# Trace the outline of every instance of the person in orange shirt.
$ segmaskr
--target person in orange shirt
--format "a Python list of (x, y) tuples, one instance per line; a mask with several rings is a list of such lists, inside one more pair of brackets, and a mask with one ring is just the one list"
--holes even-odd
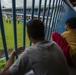
[(61, 48), (66, 58), (68, 63), (70, 62), (72, 65), (76, 66), (76, 17), (72, 17), (68, 19), (67, 20), (65, 24), (65, 28), (66, 32), (65, 30), (61, 35), (59, 33), (55, 32), (53, 32), (51, 36), (52, 40), (56, 42), (57, 44), (58, 42), (58, 44)]

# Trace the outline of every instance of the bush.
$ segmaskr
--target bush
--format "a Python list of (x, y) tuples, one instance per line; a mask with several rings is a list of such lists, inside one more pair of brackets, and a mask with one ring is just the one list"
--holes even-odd
[(0, 60), (0, 69), (1, 71), (4, 67), (6, 62), (6, 60)]

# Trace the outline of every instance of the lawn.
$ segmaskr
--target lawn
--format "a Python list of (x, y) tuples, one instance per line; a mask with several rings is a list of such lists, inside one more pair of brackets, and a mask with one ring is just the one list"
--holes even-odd
[[(9, 49), (14, 49), (14, 35), (13, 32), (14, 34), (13, 28), (13, 24), (11, 20), (11, 23), (6, 23), (6, 20), (3, 18), (4, 27), (6, 40), (8, 50)], [(17, 43), (18, 47), (21, 46), (22, 46), (22, 44), (23, 40), (22, 42), (23, 34), (23, 23), (22, 22), (18, 23), (20, 24), (16, 23), (17, 27), (16, 25), (17, 29)], [(0, 50), (3, 50), (3, 45), (2, 41), (1, 32), (0, 34)], [(29, 40), (27, 36), (27, 32), (26, 35), (26, 47), (30, 46), (29, 45)]]
[[(13, 26), (13, 22), (11, 20), (11, 23), (6, 23), (6, 21), (3, 17), (4, 29), (5, 31), (5, 35), (7, 47), (8, 51), (10, 48), (10, 50), (14, 49), (14, 35)], [(23, 40), (23, 23), (22, 22), (18, 23), (20, 24), (16, 23), (17, 27), (16, 25), (17, 29), (17, 43), (18, 47), (21, 46), (22, 46)], [(2, 40), (1, 32), (0, 31), (0, 58), (3, 57), (4, 57), (4, 51), (2, 54), (1, 51), (3, 51), (4, 50)], [(6, 60), (0, 60), (0, 70), (3, 68), (6, 62)], [(29, 47), (29, 40), (26, 32), (26, 39), (25, 44), (26, 42), (26, 47)]]
[[(6, 21), (3, 17), (4, 28), (5, 32), (6, 43), (7, 45), (7, 49), (10, 50), (14, 49), (14, 35), (13, 26), (13, 22), (11, 20), (11, 23), (6, 23)], [(18, 47), (21, 46), (22, 46), (23, 40), (23, 23), (22, 22), (18, 23), (20, 24), (16, 23), (17, 27), (16, 25), (17, 29), (17, 43)], [(1, 31), (0, 34), (0, 58), (4, 57), (4, 52), (2, 54), (3, 49), (4, 50), (2, 40)], [(0, 70), (3, 68), (6, 62), (6, 60), (0, 60)], [(26, 32), (26, 39), (25, 44), (26, 42), (26, 47), (29, 47), (29, 40)], [(9, 50), (8, 52), (10, 53)]]

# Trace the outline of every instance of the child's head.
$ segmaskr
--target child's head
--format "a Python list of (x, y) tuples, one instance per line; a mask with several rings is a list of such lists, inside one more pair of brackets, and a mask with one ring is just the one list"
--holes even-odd
[(76, 17), (72, 17), (68, 19), (67, 19), (65, 23), (66, 25), (66, 30), (68, 26), (70, 30), (71, 29), (76, 29)]

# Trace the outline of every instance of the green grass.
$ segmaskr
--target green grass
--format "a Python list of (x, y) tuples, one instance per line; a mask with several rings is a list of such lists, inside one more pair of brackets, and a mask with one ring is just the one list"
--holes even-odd
[[(3, 18), (4, 27), (6, 40), (8, 50), (9, 49), (14, 49), (14, 36), (13, 25), (12, 21), (11, 23), (6, 23), (6, 20)], [(17, 26), (17, 43), (18, 47), (21, 46), (22, 46), (22, 41), (23, 43), (22, 37), (23, 39), (23, 23), (22, 22), (18, 23), (20, 24), (16, 23), (17, 24), (16, 28)], [(1, 32), (0, 34), (0, 50), (3, 50), (3, 45), (2, 41)], [(26, 47), (30, 46), (29, 45), (29, 40), (27, 36), (27, 32), (26, 35)]]
[[(13, 26), (13, 22), (11, 20), (11, 23), (6, 23), (6, 21), (3, 17), (4, 28), (5, 32), (5, 35), (7, 47), (8, 51), (10, 48), (11, 50), (14, 49), (14, 35)], [(23, 42), (23, 23), (22, 22), (18, 23), (20, 24), (16, 23), (17, 27), (16, 25), (17, 29), (17, 44), (18, 48), (20, 46), (22, 46)], [(4, 50), (3, 45), (1, 33), (0, 31), (0, 50)], [(0, 70), (3, 68), (6, 62), (6, 60), (0, 60)], [(29, 40), (27, 34), (27, 32), (25, 36), (26, 38), (26, 42), (25, 40), (26, 46), (27, 47), (29, 47)], [(4, 56), (4, 54), (2, 54), (1, 53), (0, 58)]]

